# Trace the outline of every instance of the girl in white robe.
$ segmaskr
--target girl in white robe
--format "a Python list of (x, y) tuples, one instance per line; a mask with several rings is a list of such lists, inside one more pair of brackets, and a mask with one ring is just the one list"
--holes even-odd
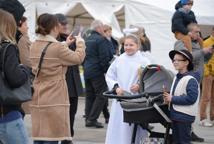
[[(129, 93), (135, 94), (138, 92), (140, 87), (138, 83), (138, 79), (139, 77), (138, 72), (139, 68), (144, 67), (146, 67), (151, 62), (145, 57), (143, 57), (139, 50), (140, 46), (140, 42), (138, 38), (134, 35), (129, 35), (124, 38), (126, 39), (125, 40), (124, 45), (125, 53), (116, 58), (109, 68), (106, 74), (106, 81), (108, 85), (109, 89), (109, 90), (114, 89), (118, 96), (119, 95), (123, 95), (124, 91), (131, 92)], [(120, 102), (114, 99), (112, 102), (112, 106), (111, 108), (109, 124), (108, 125), (106, 137), (105, 144), (131, 144), (132, 135), (133, 131), (133, 124), (130, 125), (130, 124), (123, 122), (123, 111), (121, 107)], [(148, 136), (146, 130), (141, 129), (143, 128), (138, 127), (137, 132), (137, 136), (135, 142), (135, 144), (139, 144), (141, 139)]]

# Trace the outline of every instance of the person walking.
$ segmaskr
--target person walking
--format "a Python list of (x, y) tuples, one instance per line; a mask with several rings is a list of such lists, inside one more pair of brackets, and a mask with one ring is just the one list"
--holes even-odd
[(91, 28), (92, 30), (90, 35), (86, 40), (86, 56), (85, 60), (83, 64), (84, 73), (84, 77), (86, 90), (86, 103), (85, 110), (86, 122), (85, 126), (90, 127), (103, 128), (103, 127), (102, 123), (98, 122), (97, 120), (104, 107), (104, 106), (107, 102), (107, 98), (103, 96), (103, 92), (107, 90), (107, 85), (105, 79), (105, 74), (110, 64), (110, 62), (113, 57), (112, 53), (109, 51), (114, 48), (112, 48), (112, 44), (105, 37), (103, 24), (102, 22), (98, 20), (94, 20), (91, 24)]
[[(68, 66), (68, 68), (66, 74), (66, 81), (67, 83), (69, 96), (70, 108), (69, 113), (70, 111), (70, 124), (71, 136), (73, 139), (74, 135), (74, 126), (75, 116), (77, 111), (78, 105), (78, 96), (82, 95), (83, 93), (83, 89), (80, 77), (79, 66), (80, 65), (74, 65), (72, 66)], [(65, 41), (68, 36), (69, 36), (67, 33), (67, 27), (68, 23), (66, 18), (65, 15), (58, 13), (56, 16), (58, 20), (59, 24), (59, 34), (57, 38), (58, 41)], [(68, 48), (74, 51), (76, 50), (76, 46), (75, 43), (72, 43)], [(72, 141), (65, 140), (60, 143), (62, 144), (72, 144)]]
[[(34, 144), (58, 144), (58, 141), (67, 140), (72, 140), (70, 132), (70, 128), (69, 109), (70, 106), (69, 101), (69, 97), (65, 75), (67, 71), (67, 67), (71, 65), (81, 64), (83, 62), (85, 55), (85, 44), (83, 39), (79, 36), (75, 37), (77, 47), (75, 51), (70, 50), (68, 47), (71, 43), (75, 42), (74, 38), (69, 36), (65, 42), (58, 42), (56, 39), (59, 34), (59, 24), (56, 16), (54, 15), (45, 13), (39, 16), (37, 20), (38, 27), (36, 31), (38, 37), (34, 43), (33, 41), (30, 51), (30, 58), (32, 67), (32, 71), (35, 76), (34, 83), (33, 81), (34, 92), (31, 107), (32, 131), (32, 139), (34, 140)], [(42, 53), (44, 53), (44, 49), (46, 49), (46, 53), (44, 55), (43, 61), (40, 63)]]
[[(12, 88), (17, 88), (23, 85), (28, 79), (30, 72), (28, 68), (21, 64), (19, 60), (18, 49), (16, 45), (16, 40), (15, 38), (17, 26), (14, 18), (11, 14), (1, 9), (0, 10), (0, 15), (1, 19), (0, 24), (0, 70), (1, 73), (4, 66), (4, 72), (8, 85)], [(23, 117), (22, 113), (21, 106), (20, 104), (7, 104), (0, 102), (0, 143), (3, 144), (29, 144), (29, 140), (27, 131), (22, 118)], [(3, 58), (2, 60), (3, 55), (3, 51), (6, 51), (4, 61), (4, 65), (2, 68)]]

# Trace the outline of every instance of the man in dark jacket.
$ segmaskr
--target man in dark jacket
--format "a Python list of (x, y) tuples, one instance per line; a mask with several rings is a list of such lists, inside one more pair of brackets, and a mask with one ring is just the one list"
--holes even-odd
[[(68, 89), (70, 105), (70, 125), (71, 135), (73, 138), (74, 134), (74, 125), (75, 115), (77, 111), (78, 103), (78, 96), (81, 95), (82, 95), (83, 91), (81, 80), (80, 78), (79, 67), (78, 65), (73, 65), (75, 66), (69, 66), (67, 70), (66, 76), (66, 80)], [(61, 41), (65, 41), (68, 35), (66, 34), (67, 32), (67, 21), (66, 17), (62, 14), (56, 14), (56, 16), (59, 22), (60, 35), (58, 36), (58, 40)], [(72, 144), (72, 141), (65, 140), (60, 143), (62, 144)], [(70, 45), (69, 49), (75, 50), (76, 48), (75, 42), (74, 44)]]
[(108, 99), (104, 97), (102, 93), (107, 90), (107, 85), (105, 79), (105, 74), (110, 64), (111, 59), (113, 58), (113, 54), (110, 52), (112, 48), (112, 44), (104, 37), (104, 29), (103, 24), (100, 20), (96, 20), (92, 22), (91, 27), (92, 31), (89, 37), (87, 37), (86, 42), (86, 55), (85, 60), (83, 65), (84, 69), (84, 75), (86, 90), (86, 106), (85, 110), (86, 120), (86, 127), (90, 127), (103, 128), (103, 125), (99, 122), (97, 120), (104, 106)]

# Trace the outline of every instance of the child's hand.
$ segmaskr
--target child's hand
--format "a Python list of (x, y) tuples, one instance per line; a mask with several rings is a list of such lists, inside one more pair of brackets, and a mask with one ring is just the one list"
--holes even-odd
[(170, 103), (172, 98), (172, 97), (169, 93), (165, 92), (163, 94), (164, 100), (166, 103)]
[(118, 87), (116, 90), (116, 92), (118, 96), (122, 96), (123, 94), (123, 89)]
[(136, 93), (139, 92), (140, 87), (139, 84), (133, 84), (130, 89), (130, 90), (132, 93)]

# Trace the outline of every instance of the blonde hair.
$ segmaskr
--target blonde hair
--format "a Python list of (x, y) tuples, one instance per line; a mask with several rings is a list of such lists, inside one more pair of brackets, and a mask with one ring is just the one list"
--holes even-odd
[(15, 19), (14, 19), (13, 15), (8, 12), (1, 9), (0, 10), (0, 18), (1, 16), (0, 25), (0, 41), (5, 40), (7, 40), (14, 44), (16, 43), (16, 38), (15, 40), (17, 28)]

